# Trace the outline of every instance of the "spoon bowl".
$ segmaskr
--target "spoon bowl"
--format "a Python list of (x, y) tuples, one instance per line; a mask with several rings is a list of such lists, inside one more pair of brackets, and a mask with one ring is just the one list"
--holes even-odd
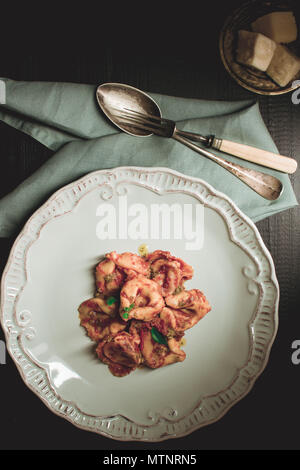
[(97, 100), (100, 107), (104, 114), (119, 128), (130, 135), (142, 137), (147, 137), (154, 134), (152, 132), (136, 128), (132, 125), (125, 123), (120, 119), (118, 119), (118, 111), (122, 111), (123, 109), (130, 108), (131, 110), (156, 116), (160, 118), (161, 116), (161, 112), (156, 102), (148, 95), (142, 91), (128, 85), (119, 83), (105, 83), (97, 87), (96, 94)]

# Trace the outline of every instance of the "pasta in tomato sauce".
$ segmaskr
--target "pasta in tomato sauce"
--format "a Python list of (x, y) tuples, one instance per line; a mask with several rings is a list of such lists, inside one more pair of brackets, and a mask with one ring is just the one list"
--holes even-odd
[(193, 277), (193, 268), (181, 259), (174, 256), (168, 251), (157, 250), (142, 256), (128, 252), (119, 254), (114, 251), (107, 254), (97, 265), (95, 271), (95, 296), (81, 303), (78, 309), (80, 324), (92, 341), (96, 342), (96, 355), (109, 369), (112, 374), (118, 377), (126, 376), (137, 368), (143, 366), (153, 369), (162, 367), (186, 360), (186, 354), (182, 349), (184, 332), (193, 327), (211, 310), (211, 306), (203, 293), (199, 289), (186, 290), (185, 282)]

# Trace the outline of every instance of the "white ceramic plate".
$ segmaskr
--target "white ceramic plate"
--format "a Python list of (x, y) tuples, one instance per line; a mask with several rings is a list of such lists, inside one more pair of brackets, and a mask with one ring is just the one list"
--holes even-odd
[[(186, 435), (201, 427), (217, 420), (248, 392), (265, 366), (277, 330), (279, 289), (272, 260), (254, 224), (225, 196), (203, 181), (163, 168), (124, 168), (94, 172), (56, 192), (29, 220), (15, 242), (2, 278), (1, 319), (7, 342), (7, 347), (25, 382), (45, 403), (51, 410), (83, 429), (121, 440), (159, 441)], [(156, 370), (138, 369), (124, 378), (113, 377), (105, 365), (95, 358), (93, 344), (79, 325), (77, 309), (80, 303), (94, 294), (93, 268), (102, 255), (112, 250), (137, 252), (140, 243), (147, 243), (150, 251), (158, 249), (168, 250), (192, 265), (195, 271), (194, 278), (186, 283), (187, 288), (198, 288), (204, 292), (212, 305), (212, 311), (194, 327), (186, 332), (186, 361)], [(186, 210), (183, 228), (191, 224), (190, 229), (180, 238), (178, 234), (178, 212), (176, 217), (177, 231), (151, 233), (150, 212), (157, 204)], [(115, 211), (117, 218), (122, 217), (120, 233), (117, 219), (115, 239), (99, 239), (108, 228), (104, 223), (104, 214)], [(198, 246), (188, 246), (193, 240), (187, 240), (197, 221), (198, 227), (193, 235), (199, 235)], [(126, 201), (129, 212), (128, 219), (124, 218)], [(112, 236), (115, 227), (110, 226)]]

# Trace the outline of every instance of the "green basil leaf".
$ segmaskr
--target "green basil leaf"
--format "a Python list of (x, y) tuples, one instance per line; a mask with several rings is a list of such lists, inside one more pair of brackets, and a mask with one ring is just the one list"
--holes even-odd
[(154, 341), (160, 344), (168, 345), (166, 338), (154, 327), (152, 327), (151, 332), (152, 337)]
[(123, 310), (124, 314), (123, 312), (122, 316), (125, 320), (126, 319), (128, 318), (129, 314), (129, 313), (134, 307), (134, 303), (132, 303), (129, 307), (125, 307)]
[(117, 302), (117, 299), (115, 297), (111, 296), (107, 299), (107, 300), (106, 302), (108, 306), (109, 304), (109, 306), (115, 304), (113, 303)]
[(124, 310), (125, 312), (129, 313), (134, 307), (134, 303), (132, 303), (129, 307), (125, 307)]

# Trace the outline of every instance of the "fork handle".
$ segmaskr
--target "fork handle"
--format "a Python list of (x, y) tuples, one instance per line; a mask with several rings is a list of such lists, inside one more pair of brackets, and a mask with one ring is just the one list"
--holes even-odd
[(191, 140), (194, 142), (199, 142), (204, 144), (208, 148), (212, 148), (248, 161), (267, 167), (286, 173), (291, 174), (295, 172), (297, 168), (297, 161), (292, 158), (267, 151), (251, 146), (215, 137), (213, 134), (208, 137), (202, 136), (196, 133), (177, 130), (178, 134)]
[(233, 174), (261, 196), (269, 200), (276, 200), (281, 194), (283, 187), (281, 181), (273, 176), (251, 169), (246, 168), (226, 160), (198, 146), (182, 136), (175, 130), (172, 138), (185, 145), (200, 154), (212, 160)]
[(280, 155), (254, 147), (219, 138), (213, 136), (209, 139), (211, 142), (211, 147), (218, 150), (228, 154), (234, 155), (242, 159), (274, 169), (280, 171), (291, 174), (295, 172), (297, 168), (297, 161), (292, 158)]

